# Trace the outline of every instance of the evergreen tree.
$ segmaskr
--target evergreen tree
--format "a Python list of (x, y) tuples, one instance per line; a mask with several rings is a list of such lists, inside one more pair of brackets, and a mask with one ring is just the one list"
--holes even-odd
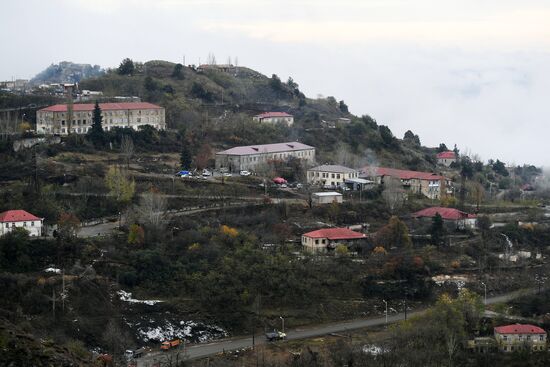
[(436, 213), (432, 220), (432, 224), (430, 228), (430, 233), (432, 240), (433, 244), (439, 245), (443, 242), (445, 233), (445, 231), (443, 219), (439, 213)]
[(133, 74), (135, 70), (135, 66), (133, 62), (130, 58), (125, 58), (121, 63), (119, 67), (118, 68), (118, 73), (121, 75), (131, 75)]
[(175, 65), (172, 73), (172, 77), (176, 79), (182, 79), (184, 78), (183, 69), (184, 66), (181, 64), (179, 63)]
[(104, 141), (104, 131), (102, 125), (102, 120), (101, 109), (98, 102), (96, 101), (92, 117), (92, 125), (88, 133), (88, 136), (95, 146), (99, 146), (103, 145)]
[(349, 111), (348, 107), (342, 99), (339, 103), (339, 108), (342, 113), (347, 114), (349, 113)]
[(192, 156), (187, 144), (184, 143), (181, 153), (180, 158), (181, 169), (190, 169), (192, 162)]

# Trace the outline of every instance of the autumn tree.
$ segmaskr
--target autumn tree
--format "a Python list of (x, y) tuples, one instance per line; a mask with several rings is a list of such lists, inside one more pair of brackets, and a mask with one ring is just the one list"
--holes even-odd
[(132, 244), (139, 245), (143, 244), (145, 239), (145, 234), (143, 228), (137, 224), (132, 224), (129, 229), (128, 238), (127, 240), (128, 244)]
[(132, 199), (134, 195), (135, 191), (135, 184), (134, 180), (129, 177), (126, 171), (119, 168), (120, 167), (111, 166), (108, 171), (105, 178), (105, 183), (109, 189), (110, 195), (114, 196), (115, 199), (119, 205), (123, 206), (129, 203)]
[(212, 157), (212, 149), (209, 144), (205, 143), (204, 142), (199, 149), (195, 158), (195, 162), (197, 167), (197, 169), (201, 170), (208, 167), (210, 160)]
[(381, 246), (388, 249), (392, 247), (405, 248), (409, 248), (413, 245), (409, 236), (409, 232), (408, 228), (405, 223), (400, 220), (397, 216), (392, 216), (387, 224), (378, 231), (375, 237), (375, 243), (379, 246)]
[(72, 213), (61, 213), (58, 220), (57, 225), (57, 234), (59, 238), (64, 240), (69, 239), (76, 237), (79, 228), (81, 224), (80, 220)]

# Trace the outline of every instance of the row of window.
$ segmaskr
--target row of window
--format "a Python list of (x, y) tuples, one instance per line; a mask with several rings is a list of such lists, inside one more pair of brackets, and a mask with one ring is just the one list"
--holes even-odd
[[(13, 228), (17, 227), (16, 226), (16, 223), (14, 222), (10, 223), (5, 223), (5, 228), (9, 228), (11, 226)], [(30, 226), (34, 227), (35, 223), (32, 221), (28, 223), (30, 223)], [(27, 222), (23, 222), (23, 226), (26, 227), (27, 227)]]
[[(531, 339), (531, 335), (526, 335), (526, 338), (524, 338), (524, 335), (518, 335), (518, 340), (520, 341), (527, 340), (525, 341), (530, 341)], [(509, 335), (503, 335), (502, 339), (505, 341), (512, 340), (515, 338), (512, 335), (509, 339), (508, 336)], [(539, 341), (544, 341), (545, 334), (540, 334), (539, 337)]]
[[(128, 112), (127, 110), (107, 111), (102, 111), (102, 116), (114, 116), (123, 114), (126, 115), (130, 114), (131, 115), (157, 115), (159, 114), (159, 110), (154, 109), (156, 110), (147, 110), (143, 111), (141, 110)], [(92, 116), (92, 112), (90, 111), (88, 112), (73, 112), (73, 116), (80, 117), (86, 117), (86, 116), (90, 117)], [(59, 116), (64, 117), (68, 116), (68, 113), (63, 112)]]
[(244, 156), (242, 159), (243, 162), (255, 162), (267, 159), (282, 159), (287, 158), (292, 156), (299, 157), (305, 157), (310, 156), (310, 158), (313, 154), (313, 151), (298, 151), (300, 152), (280, 153), (275, 153), (267, 155), (267, 154), (259, 156)]

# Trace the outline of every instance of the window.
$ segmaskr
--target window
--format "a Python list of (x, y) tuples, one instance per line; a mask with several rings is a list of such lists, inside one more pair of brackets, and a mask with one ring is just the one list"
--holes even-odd
[(333, 172), (331, 175), (331, 178), (335, 178), (335, 176)]
[(317, 238), (315, 241), (315, 244), (319, 244), (319, 240)]
[(23, 225), (25, 228), (27, 226), (27, 222), (24, 222)]
[(65, 120), (62, 120), (61, 123), (62, 126), (65, 126)]
[(542, 333), (540, 336), (539, 334), (539, 339), (540, 341), (544, 341), (544, 336)]
[(508, 336), (507, 335), (503, 335), (503, 337), (502, 337), (504, 341), (507, 341), (508, 340)]
[(527, 340), (530, 341), (531, 339), (531, 335), (527, 335)]
[(31, 222), (31, 226), (34, 226), (34, 222), (35, 221)]
[(340, 174), (337, 174), (337, 179), (340, 179)]

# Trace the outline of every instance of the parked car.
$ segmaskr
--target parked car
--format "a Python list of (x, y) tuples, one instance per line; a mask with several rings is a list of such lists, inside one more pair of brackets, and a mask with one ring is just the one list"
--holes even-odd
[(223, 175), (225, 177), (232, 177), (232, 174), (228, 172), (224, 172)]
[(186, 170), (182, 170), (177, 173), (176, 172), (176, 176), (183, 177), (188, 177), (190, 176), (190, 172)]
[(251, 172), (246, 170), (241, 170), (240, 173), (241, 176), (250, 176), (251, 174)]
[(286, 338), (286, 334), (282, 332), (275, 330), (274, 330), (270, 332), (266, 332), (265, 336), (268, 341), (284, 340)]
[(202, 175), (202, 176), (209, 177), (207, 176), (212, 176), (212, 172), (208, 171), (210, 170), (204, 169), (203, 168)]

